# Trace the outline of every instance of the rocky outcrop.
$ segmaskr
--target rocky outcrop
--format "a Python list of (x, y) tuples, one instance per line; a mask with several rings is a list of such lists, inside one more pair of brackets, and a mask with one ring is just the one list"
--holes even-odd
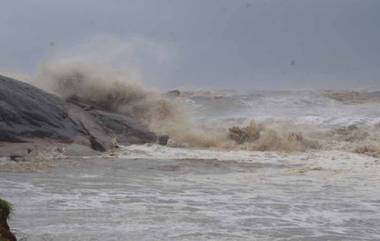
[(0, 141), (13, 142), (23, 142), (30, 138), (50, 138), (71, 141), (75, 136), (83, 134), (83, 130), (70, 119), (66, 110), (64, 101), (55, 96), (41, 90), (28, 84), (6, 77), (0, 76)]
[(68, 104), (67, 108), (70, 116), (74, 122), (79, 124), (90, 138), (90, 143), (92, 147), (96, 146), (101, 149), (100, 145), (107, 149), (108, 149), (114, 146), (114, 141), (116, 138), (117, 143), (125, 145), (132, 144), (154, 143), (158, 137), (146, 128), (135, 119), (127, 114), (121, 114), (108, 111), (102, 109), (88, 104), (78, 98), (68, 98)]
[(71, 98), (67, 101), (46, 92), (31, 85), (4, 76), (0, 76), (0, 142), (29, 142), (36, 138), (51, 139), (70, 143), (78, 141), (89, 146), (98, 151), (104, 151), (112, 147), (115, 137), (120, 144), (131, 144), (155, 142), (157, 138), (155, 134), (151, 132), (131, 116), (110, 112), (97, 107), (89, 105), (75, 98)]
[(6, 201), (0, 198), (0, 241), (17, 241), (17, 240), (14, 234), (11, 232), (8, 224), (7, 221), (12, 211), (12, 206)]

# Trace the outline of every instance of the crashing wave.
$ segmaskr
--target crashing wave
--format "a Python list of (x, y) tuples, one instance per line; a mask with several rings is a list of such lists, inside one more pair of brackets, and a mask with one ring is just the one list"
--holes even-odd
[[(161, 94), (160, 92), (146, 87), (132, 76), (128, 71), (120, 70), (86, 61), (81, 61), (63, 58), (47, 62), (41, 67), (36, 79), (36, 84), (44, 89), (66, 98), (79, 98), (89, 104), (93, 104), (107, 110), (132, 116), (156, 133), (170, 136), (169, 146), (180, 147), (215, 148), (261, 151), (303, 151), (321, 149), (347, 150), (376, 156), (377, 150), (375, 143), (380, 139), (379, 128), (357, 125), (345, 120), (345, 116), (340, 117), (326, 107), (330, 105), (328, 98), (337, 100), (344, 103), (358, 103), (369, 99), (374, 100), (379, 97), (375, 93), (362, 95), (352, 92), (345, 94), (340, 94), (333, 92), (324, 92), (320, 94), (313, 92), (267, 92), (263, 91), (251, 94), (244, 94), (234, 91), (177, 91), (176, 95)], [(242, 113), (249, 110), (248, 115), (256, 115), (257, 123), (250, 118), (239, 117), (235, 120), (231, 114), (230, 121), (224, 123), (194, 122), (194, 119), (208, 119), (212, 116), (220, 121), (220, 116), (226, 117), (226, 107), (229, 113)], [(314, 110), (324, 115), (318, 116), (313, 116), (295, 113), (295, 109), (302, 111)], [(279, 112), (279, 116), (274, 115), (268, 119), (264, 118), (268, 108), (273, 108), (272, 114)], [(191, 110), (192, 105), (202, 107), (199, 112)], [(298, 120), (309, 121), (312, 116), (313, 123), (308, 124)], [(361, 112), (357, 111), (353, 117), (348, 118), (354, 120)], [(328, 128), (322, 128), (321, 124), (332, 125)], [(288, 116), (288, 119), (281, 120), (281, 115)], [(214, 111), (221, 111), (221, 115), (215, 115)], [(338, 120), (342, 120), (339, 126), (335, 127)], [(350, 125), (341, 125), (346, 122)]]

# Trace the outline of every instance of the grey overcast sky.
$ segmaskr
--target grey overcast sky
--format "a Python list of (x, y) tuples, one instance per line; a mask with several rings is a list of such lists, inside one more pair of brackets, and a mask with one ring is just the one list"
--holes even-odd
[[(134, 50), (128, 52), (130, 59), (123, 64), (132, 62), (141, 69), (144, 81), (157, 87), (170, 88), (185, 87), (206, 88), (267, 89), (277, 88), (380, 88), (380, 0), (200, 0), (39, 0), (0, 0), (2, 8), (0, 19), (0, 69), (28, 72), (33, 72), (40, 62), (51, 55), (81, 46), (96, 39), (116, 39), (118, 44), (125, 43)], [(95, 52), (99, 49), (95, 47), (90, 50)]]

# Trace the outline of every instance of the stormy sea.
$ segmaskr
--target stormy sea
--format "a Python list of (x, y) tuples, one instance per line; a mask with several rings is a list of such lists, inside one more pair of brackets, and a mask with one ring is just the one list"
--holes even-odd
[[(16, 210), (10, 222), (20, 240), (37, 241), (100, 240), (104, 241), (125, 240), (261, 240), (273, 241), (298, 240), (318, 241), (335, 240), (380, 240), (380, 92), (372, 91), (216, 91), (179, 91), (168, 92), (165, 98), (187, 110), (185, 116), (160, 122), (152, 121), (148, 123), (154, 131), (169, 135), (168, 145), (148, 144), (122, 146), (110, 152), (82, 155), (53, 153), (35, 166), (15, 166), (7, 160), (1, 159), (0, 186), (1, 194), (11, 200)], [(160, 113), (150, 112), (148, 118), (156, 120)], [(151, 104), (158, 101), (145, 101)]]

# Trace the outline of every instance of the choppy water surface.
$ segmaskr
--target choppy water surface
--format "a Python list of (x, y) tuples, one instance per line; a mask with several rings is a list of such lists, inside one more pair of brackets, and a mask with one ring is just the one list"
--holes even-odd
[[(380, 181), (380, 162), (376, 159), (358, 155), (339, 152), (321, 152), (285, 155), (272, 153), (246, 152), (190, 151), (154, 146), (133, 146), (124, 149), (118, 158), (91, 158), (74, 161), (61, 160), (60, 165), (49, 171), (34, 173), (0, 173), (0, 193), (15, 204), (16, 212), (11, 222), (18, 236), (28, 240), (164, 240), (380, 240), (380, 192), (378, 188)], [(158, 153), (158, 159), (147, 158), (153, 153)], [(200, 160), (200, 156), (209, 157)]]
[[(322, 128), (329, 130), (319, 139), (326, 143), (324, 149), (307, 151), (301, 153), (261, 152), (174, 148), (151, 145), (130, 146), (122, 148), (117, 156), (103, 156), (83, 158), (65, 158), (53, 161), (59, 165), (51, 169), (24, 173), (0, 172), (0, 195), (15, 204), (16, 211), (11, 221), (11, 225), (20, 239), (30, 241), (53, 240), (61, 241), (94, 240), (104, 241), (125, 240), (325, 240), (380, 240), (380, 159), (366, 155), (353, 154), (355, 143), (377, 145), (379, 138), (377, 134), (380, 127), (380, 103), (374, 102), (347, 105), (315, 92), (258, 92), (250, 95), (233, 94), (192, 96), (181, 100), (192, 108), (195, 120), (208, 123), (238, 124), (253, 118), (259, 121), (290, 121), (296, 124), (308, 124), (307, 130)], [(329, 142), (334, 136), (335, 128), (346, 127), (354, 124), (370, 133), (362, 138), (345, 138), (340, 145), (341, 138)]]

